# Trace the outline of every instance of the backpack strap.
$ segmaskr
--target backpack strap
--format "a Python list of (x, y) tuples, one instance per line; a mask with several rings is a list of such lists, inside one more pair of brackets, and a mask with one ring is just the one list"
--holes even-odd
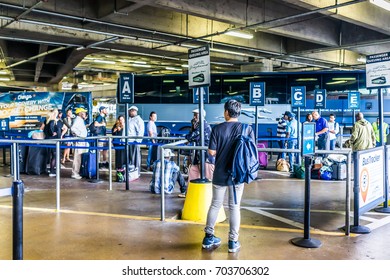
[[(234, 203), (237, 204), (237, 197), (236, 192), (234, 179), (232, 177), (233, 189), (233, 193)], [(248, 124), (244, 123), (242, 123), (242, 128), (241, 135), (245, 135), (245, 134), (247, 130)]]

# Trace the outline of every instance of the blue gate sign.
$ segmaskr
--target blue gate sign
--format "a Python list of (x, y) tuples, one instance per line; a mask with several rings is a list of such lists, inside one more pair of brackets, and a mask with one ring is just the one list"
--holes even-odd
[(208, 104), (209, 102), (209, 87), (195, 87), (197, 88), (193, 88), (193, 103), (195, 104), (199, 104), (199, 96), (200, 90), (203, 90), (203, 100), (205, 104)]
[(313, 106), (317, 109), (325, 109), (326, 107), (326, 90), (324, 89), (319, 89), (314, 91), (315, 102), (315, 106)]
[(360, 92), (349, 92), (348, 95), (348, 108), (351, 109), (360, 109)]
[(302, 135), (302, 156), (307, 156), (314, 155), (315, 153), (315, 123), (305, 123), (303, 124)]
[(120, 74), (120, 76), (118, 80), (117, 91), (117, 97), (118, 103), (134, 103), (134, 75), (133, 73), (130, 73), (126, 74)]
[(263, 82), (251, 82), (250, 85), (250, 106), (264, 106), (265, 104), (265, 83)]
[(296, 107), (306, 107), (306, 87), (304, 86), (294, 86), (296, 87), (291, 87), (291, 103), (293, 108)]

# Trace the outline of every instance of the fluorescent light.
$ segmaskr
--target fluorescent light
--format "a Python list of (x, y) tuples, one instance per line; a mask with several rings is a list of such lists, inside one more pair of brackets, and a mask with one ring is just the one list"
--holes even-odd
[(180, 71), (182, 70), (180, 68), (170, 67), (165, 67), (166, 70)]
[(297, 82), (312, 81), (317, 81), (317, 78), (300, 78), (296, 79)]
[(366, 58), (362, 56), (359, 56), (361, 57), (357, 58), (358, 63), (359, 62), (366, 63)]
[(138, 67), (151, 68), (151, 65), (141, 64), (134, 63), (130, 66)]
[(225, 79), (222, 81), (230, 83), (241, 82), (246, 82), (246, 80), (244, 79)]
[(347, 83), (347, 81), (345, 80), (336, 80), (338, 81), (328, 82), (325, 84), (330, 85), (340, 84)]
[(10, 81), (10, 78), (2, 77), (0, 77), (0, 81)]
[(114, 61), (102, 60), (96, 59), (92, 62), (96, 63), (109, 64), (116, 64), (116, 62)]
[(189, 66), (188, 64), (182, 64), (181, 67), (186, 68), (190, 67)]
[(340, 78), (335, 77), (337, 78), (332, 78), (332, 80), (337, 81), (356, 81), (356, 78), (354, 77), (343, 77), (345, 78), (339, 77)]
[(163, 83), (175, 83), (175, 80), (163, 80)]
[(370, 4), (371, 3), (386, 10), (390, 11), (390, 2), (386, 0), (370, 0)]
[(148, 64), (144, 61), (132, 61), (136, 64)]
[(2, 70), (0, 70), (0, 75), (5, 75), (9, 74), (8, 71)]
[(222, 53), (237, 55), (246, 56), (253, 56), (251, 55), (250, 55), (243, 53), (226, 50), (220, 49), (211, 48), (210, 51), (212, 51)]
[(253, 35), (249, 33), (246, 33), (238, 31), (229, 31), (225, 33), (227, 35), (241, 38), (248, 39), (253, 39)]

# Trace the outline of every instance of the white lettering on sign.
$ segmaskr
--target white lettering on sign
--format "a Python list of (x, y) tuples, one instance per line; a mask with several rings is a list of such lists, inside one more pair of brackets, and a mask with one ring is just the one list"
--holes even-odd
[(324, 97), (323, 95), (317, 94), (316, 97), (316, 102), (319, 103), (323, 101)]
[(350, 102), (354, 104), (357, 103), (357, 96), (355, 95), (356, 96), (351, 96)]
[(294, 93), (294, 99), (297, 100), (302, 100), (303, 99), (302, 94), (304, 93), (300, 92), (298, 92), (298, 91)]
[(253, 88), (253, 98), (261, 98), (262, 94), (261, 88)]
[(131, 93), (131, 91), (130, 86), (128, 81), (124, 81), (122, 91), (122, 93)]

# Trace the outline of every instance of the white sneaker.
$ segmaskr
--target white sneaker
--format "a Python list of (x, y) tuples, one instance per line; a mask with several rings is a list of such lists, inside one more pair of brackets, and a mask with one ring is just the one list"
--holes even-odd
[(73, 174), (72, 173), (71, 178), (77, 179), (81, 179), (83, 178), (79, 175), (77, 174)]
[(56, 173), (49, 173), (49, 177), (56, 177)]

